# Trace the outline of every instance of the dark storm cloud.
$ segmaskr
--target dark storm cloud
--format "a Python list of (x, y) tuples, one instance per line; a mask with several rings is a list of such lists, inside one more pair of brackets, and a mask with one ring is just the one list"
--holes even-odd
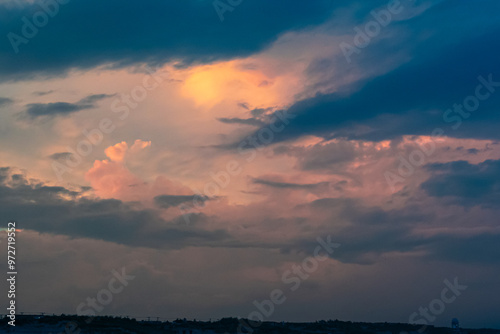
[[(8, 38), (3, 38), (0, 43), (0, 73), (3, 79), (31, 78), (35, 72), (50, 74), (62, 73), (69, 68), (90, 68), (106, 63), (124, 66), (140, 62), (159, 63), (176, 59), (185, 65), (194, 62), (206, 62), (250, 55), (264, 48), (286, 31), (322, 23), (330, 17), (338, 1), (322, 0), (305, 3), (295, 0), (269, 2), (264, 0), (246, 1), (230, 12), (225, 13), (224, 22), (220, 21), (212, 1), (187, 0), (183, 1), (148, 1), (143, 4), (115, 0), (103, 2), (95, 0), (84, 1), (72, 1), (59, 7), (58, 14), (50, 18), (47, 24), (39, 29), (33, 38), (28, 38), (28, 43), (17, 45), (20, 52), (16, 54)], [(31, 18), (42, 8), (37, 3), (23, 7), (0, 4), (0, 16), (2, 20), (0, 35), (5, 36), (12, 32), (22, 37), (23, 17)]]
[(441, 164), (433, 164), (427, 167), (434, 174), (420, 186), (431, 196), (438, 197), (449, 198), (458, 203), (465, 206), (481, 205), (486, 206), (497, 206), (500, 200), (500, 160), (488, 160), (476, 165), (463, 161), (458, 161)]
[[(15, 174), (10, 168), (1, 168), (0, 173), (0, 219), (5, 221), (16, 220), (21, 228), (52, 234), (65, 235), (76, 238), (91, 238), (136, 247), (163, 248), (182, 248), (189, 245), (201, 245), (210, 246), (228, 239), (229, 235), (223, 231), (206, 231), (199, 229), (182, 227), (178, 224), (171, 224), (160, 217), (155, 210), (134, 210), (131, 205), (115, 199), (92, 199), (81, 196), (89, 189), (74, 191), (61, 187), (48, 186), (40, 182), (29, 181), (21, 174)], [(198, 215), (197, 219), (205, 219)]]
[[(417, 19), (412, 24), (411, 39), (401, 41), (401, 47), (412, 51), (412, 58), (397, 68), (378, 76), (361, 80), (347, 87), (341, 87), (338, 93), (322, 94), (296, 102), (289, 108), (288, 113), (296, 116), (282, 132), (275, 135), (275, 141), (292, 139), (305, 135), (315, 135), (330, 139), (342, 137), (352, 139), (380, 140), (393, 138), (403, 135), (430, 135), (433, 129), (437, 127), (443, 128), (448, 136), (465, 138), (499, 138), (498, 125), (500, 115), (497, 111), (500, 106), (500, 65), (497, 55), (500, 51), (500, 26), (497, 24), (489, 29), (478, 29), (473, 36), (470, 31), (459, 31), (465, 35), (460, 43), (452, 43), (448, 40), (458, 40), (457, 33), (441, 27), (430, 27), (428, 22)], [(459, 121), (445, 121), (442, 114), (455, 104), (462, 104), (467, 97), (475, 94), (481, 76), (488, 81), (490, 76), (494, 82), (491, 93), (466, 120), (464, 116), (458, 129), (451, 128)], [(373, 67), (378, 61), (383, 62), (391, 48), (383, 43), (383, 47), (373, 45), (361, 51), (360, 62), (354, 65), (364, 68), (368, 62)], [(349, 66), (341, 53), (337, 59), (319, 59), (309, 66), (307, 73), (311, 75), (324, 72), (327, 68), (332, 67), (337, 71), (349, 75), (343, 68)], [(438, 8), (430, 12), (428, 19), (435, 17), (444, 9)], [(483, 18), (489, 22), (491, 14), (485, 13)], [(498, 4), (489, 3), (490, 9), (497, 8)], [(424, 39), (422, 35), (426, 30), (430, 36)], [(483, 86), (481, 93), (488, 93), (488, 88)], [(409, 40), (417, 45), (411, 47)], [(377, 47), (384, 51), (378, 53)], [(400, 23), (401, 28), (406, 23)], [(448, 117), (459, 115), (455, 113)]]
[(76, 103), (59, 102), (49, 103), (34, 103), (26, 105), (26, 109), (21, 115), (22, 118), (26, 118), (32, 120), (42, 117), (53, 118), (57, 116), (64, 116), (84, 110), (96, 108), (96, 102), (106, 98), (112, 97), (114, 95), (100, 94), (96, 94), (85, 97)]

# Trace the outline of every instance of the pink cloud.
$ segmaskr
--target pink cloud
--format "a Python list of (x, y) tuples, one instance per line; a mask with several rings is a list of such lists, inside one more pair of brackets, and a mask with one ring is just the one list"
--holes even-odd
[(150, 146), (151, 146), (151, 141), (143, 141), (139, 139), (138, 138), (130, 148), (130, 151), (133, 152), (137, 152)]
[(151, 205), (155, 196), (166, 194), (171, 195), (190, 195), (194, 192), (188, 187), (183, 185), (179, 182), (173, 181), (163, 176), (157, 176), (153, 182), (148, 182), (132, 172), (125, 164), (126, 160), (130, 158), (129, 152), (136, 153), (145, 148), (151, 145), (151, 141), (136, 140), (130, 148), (126, 142), (122, 142), (105, 149), (105, 153), (109, 160), (96, 160), (92, 168), (86, 172), (85, 178), (90, 184), (97, 196), (104, 198), (114, 198), (126, 201), (137, 201)]

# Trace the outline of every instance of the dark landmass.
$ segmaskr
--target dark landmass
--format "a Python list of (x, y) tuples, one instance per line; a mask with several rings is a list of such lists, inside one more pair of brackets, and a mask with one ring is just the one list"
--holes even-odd
[(15, 327), (8, 325), (10, 319), (5, 317), (0, 320), (0, 333), (31, 333), (74, 334), (127, 333), (148, 334), (165, 333), (188, 334), (231, 334), (250, 333), (254, 334), (265, 333), (282, 334), (295, 333), (326, 334), (330, 333), (341, 334), (361, 333), (372, 334), (420, 334), (424, 333), (435, 334), (500, 334), (500, 330), (488, 329), (462, 329), (458, 330), (449, 328), (395, 323), (367, 323), (333, 320), (306, 323), (284, 322), (254, 322), (244, 319), (226, 318), (216, 321), (201, 321), (181, 319), (170, 321), (139, 320), (125, 317), (113, 317), (109, 316), (89, 317), (70, 315), (51, 316), (33, 315), (16, 315)]

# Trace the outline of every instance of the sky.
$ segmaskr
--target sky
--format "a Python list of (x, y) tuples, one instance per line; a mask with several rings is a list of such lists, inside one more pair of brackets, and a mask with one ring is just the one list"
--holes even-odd
[[(320, 0), (306, 2), (293, 0), (152, 0), (141, 3), (113, 0), (0, 0), (0, 226), (16, 221), (17, 278), (17, 311), (94, 315), (158, 316), (163, 318), (216, 319), (228, 316), (280, 321), (312, 321), (327, 319), (379, 322), (403, 322), (447, 327), (456, 316), (466, 328), (500, 328), (499, 312), (500, 174), (500, 40), (499, 1), (490, 0), (394, 0), (390, 1)], [(0, 234), (1, 257), (6, 258), (7, 232)], [(0, 285), (5, 294), (8, 288), (5, 280)]]

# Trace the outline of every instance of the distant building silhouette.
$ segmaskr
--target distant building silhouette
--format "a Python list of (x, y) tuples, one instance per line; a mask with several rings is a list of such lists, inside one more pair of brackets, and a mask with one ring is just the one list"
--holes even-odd
[(460, 329), (459, 320), (457, 318), (453, 318), (451, 324), (451, 326), (454, 332), (459, 333), (460, 333)]

